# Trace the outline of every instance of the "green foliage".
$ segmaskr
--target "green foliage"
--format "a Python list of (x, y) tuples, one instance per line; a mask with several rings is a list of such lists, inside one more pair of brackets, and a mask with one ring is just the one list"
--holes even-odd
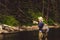
[(47, 19), (43, 19), (43, 21), (46, 25), (47, 24), (49, 23), (45, 20)]
[(2, 21), (1, 19), (1, 23), (6, 24), (11, 26), (15, 26), (19, 25), (19, 22), (12, 16), (4, 16)]
[(54, 23), (54, 21), (50, 18), (48, 21), (49, 26), (50, 25), (53, 25)]
[(28, 12), (33, 18), (33, 20), (37, 20), (38, 17), (42, 16), (42, 13), (38, 10), (34, 10), (34, 11), (31, 9), (29, 9)]
[(54, 25), (54, 20), (50, 18), (46, 21), (46, 20), (45, 18), (43, 22), (46, 24), (50, 25)]
[(24, 24), (27, 28), (27, 26), (32, 26), (34, 24), (30, 23), (26, 23)]
[(54, 25), (54, 20), (50, 18), (47, 20), (44, 18), (43, 17), (43, 22), (46, 24), (50, 25)]

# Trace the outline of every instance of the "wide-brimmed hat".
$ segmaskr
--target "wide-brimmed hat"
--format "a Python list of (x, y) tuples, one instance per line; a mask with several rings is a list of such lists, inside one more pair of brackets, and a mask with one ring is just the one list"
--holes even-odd
[(38, 17), (38, 20), (43, 21), (43, 17)]

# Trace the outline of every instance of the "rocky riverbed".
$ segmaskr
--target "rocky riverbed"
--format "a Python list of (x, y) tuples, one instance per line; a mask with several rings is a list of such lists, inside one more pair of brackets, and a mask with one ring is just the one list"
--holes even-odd
[(18, 26), (14, 27), (16, 26), (11, 26), (4, 24), (2, 25), (0, 25), (0, 33), (9, 33), (17, 31), (28, 31), (37, 30), (40, 29), (36, 26), (24, 26), (20, 27)]

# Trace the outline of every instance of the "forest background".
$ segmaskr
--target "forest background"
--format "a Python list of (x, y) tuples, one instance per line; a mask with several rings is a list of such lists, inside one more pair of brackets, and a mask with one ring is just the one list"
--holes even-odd
[(41, 16), (44, 18), (44, 22), (49, 24), (50, 25), (54, 25), (52, 24), (56, 23), (60, 24), (60, 10), (59, 12), (60, 8), (60, 0), (0, 0), (0, 23), (9, 25), (13, 26), (20, 25), (32, 25), (33, 23), (32, 22), (33, 20), (37, 21), (37, 18)]

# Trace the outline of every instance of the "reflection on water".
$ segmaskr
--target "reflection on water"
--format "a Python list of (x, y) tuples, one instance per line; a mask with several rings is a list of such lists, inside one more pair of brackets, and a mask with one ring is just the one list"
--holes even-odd
[(35, 31), (24, 31), (13, 33), (6, 33), (0, 34), (0, 40), (38, 40), (39, 39), (38, 36), (39, 31), (37, 30), (33, 30)]

